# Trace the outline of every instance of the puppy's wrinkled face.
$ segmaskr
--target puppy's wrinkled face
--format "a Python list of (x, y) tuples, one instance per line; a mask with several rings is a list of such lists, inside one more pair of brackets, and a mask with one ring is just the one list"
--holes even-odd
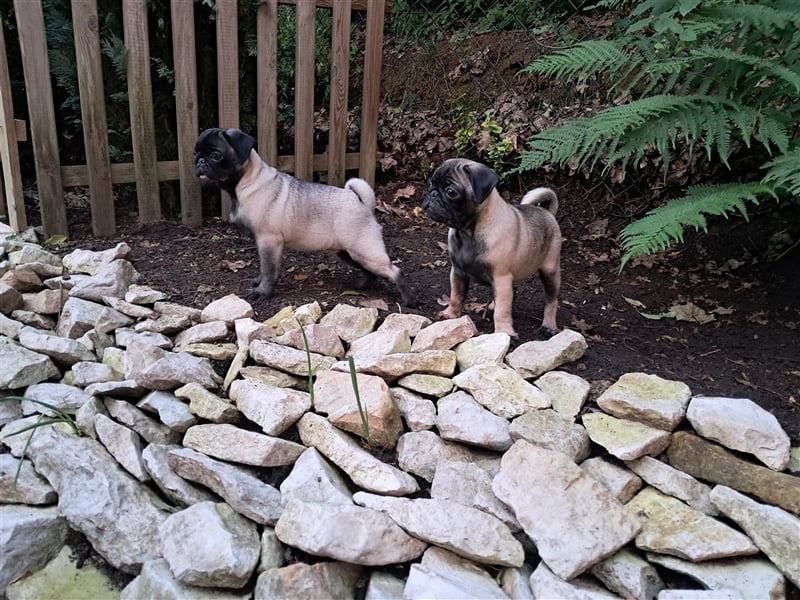
[(481, 204), (497, 185), (499, 178), (491, 169), (479, 163), (464, 159), (449, 159), (436, 169), (430, 179), (427, 195), (421, 206), (432, 220), (445, 224), (454, 229), (465, 229), (474, 225)]
[(195, 144), (194, 155), (195, 174), (203, 184), (213, 183), (225, 188), (234, 187), (240, 178), (251, 152), (255, 145), (255, 140), (247, 134), (235, 129), (210, 128), (202, 132)]

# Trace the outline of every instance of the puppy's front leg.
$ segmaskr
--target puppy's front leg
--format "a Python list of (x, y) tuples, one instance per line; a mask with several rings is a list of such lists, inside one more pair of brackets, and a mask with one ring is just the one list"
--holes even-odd
[(510, 273), (505, 275), (499, 276), (495, 275), (492, 282), (494, 297), (494, 329), (495, 333), (502, 332), (514, 337), (518, 337), (513, 327), (512, 309), (513, 303), (513, 277)]
[(253, 282), (257, 284), (248, 296), (248, 299), (265, 299), (272, 296), (274, 286), (280, 267), (283, 245), (279, 239), (269, 239), (263, 238), (257, 240), (259, 258), (260, 262), (260, 270), (259, 277)]
[(469, 277), (465, 274), (452, 266), (450, 274), (450, 294), (448, 307), (439, 313), (441, 317), (450, 319), (461, 317), (464, 303), (469, 286)]

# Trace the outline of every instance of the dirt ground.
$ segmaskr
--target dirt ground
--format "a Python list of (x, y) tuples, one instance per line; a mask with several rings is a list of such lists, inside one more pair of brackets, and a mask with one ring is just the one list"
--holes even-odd
[[(684, 246), (635, 262), (618, 274), (619, 252), (616, 236), (620, 223), (612, 203), (593, 201), (593, 191), (576, 180), (550, 182), (561, 196), (559, 218), (564, 240), (558, 326), (580, 330), (589, 342), (587, 354), (577, 363), (563, 367), (601, 387), (628, 372), (644, 372), (686, 382), (694, 394), (749, 398), (774, 414), (796, 444), (800, 443), (800, 343), (800, 284), (796, 275), (798, 248), (788, 251), (776, 241), (775, 232), (797, 235), (786, 227), (798, 218), (765, 208), (751, 215), (750, 221), (734, 220), (715, 223), (706, 234), (690, 234)], [(191, 230), (172, 219), (146, 226), (135, 223), (135, 206), (122, 202), (118, 207), (118, 235), (111, 239), (92, 238), (88, 211), (70, 209), (71, 239), (60, 247), (61, 253), (76, 247), (101, 250), (124, 240), (133, 247), (132, 261), (143, 282), (167, 293), (172, 301), (199, 307), (230, 293), (245, 297), (259, 266), (251, 234), (215, 217), (207, 218), (201, 229)], [(445, 228), (418, 211), (426, 186), (422, 181), (384, 184), (378, 188), (379, 206), (378, 218), (383, 227), (388, 252), (404, 272), (420, 303), (416, 309), (402, 308), (435, 319), (449, 287)], [(258, 320), (267, 318), (285, 306), (318, 301), (325, 311), (342, 302), (379, 308), (381, 316), (399, 310), (393, 285), (380, 280), (370, 289), (357, 292), (352, 288), (354, 272), (335, 257), (286, 251), (274, 298), (253, 302)], [(543, 308), (543, 294), (537, 278), (515, 286), (514, 323), (520, 337), (514, 344), (537, 339)], [(485, 309), (492, 296), (488, 287), (472, 287), (468, 296), (470, 312), (481, 334), (492, 331), (491, 314)]]

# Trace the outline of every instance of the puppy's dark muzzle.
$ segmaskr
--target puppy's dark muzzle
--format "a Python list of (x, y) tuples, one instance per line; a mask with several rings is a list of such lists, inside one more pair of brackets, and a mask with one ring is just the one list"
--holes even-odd
[(447, 211), (442, 205), (441, 195), (436, 191), (431, 191), (421, 204), (422, 208), (431, 219), (437, 222), (446, 223), (447, 219)]

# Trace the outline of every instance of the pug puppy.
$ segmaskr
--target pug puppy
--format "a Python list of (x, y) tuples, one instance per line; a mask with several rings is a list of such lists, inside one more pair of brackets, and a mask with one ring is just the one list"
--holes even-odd
[(471, 281), (491, 286), (494, 294), (494, 331), (516, 336), (512, 318), (513, 282), (525, 279), (538, 271), (544, 287), (546, 302), (541, 330), (550, 336), (558, 331), (556, 323), (557, 299), (560, 287), (560, 253), (562, 241), (559, 227), (555, 218), (558, 202), (555, 192), (548, 188), (537, 188), (528, 192), (518, 206), (507, 203), (495, 189), (499, 181), (498, 175), (485, 165), (467, 159), (448, 159), (436, 169), (430, 179), (427, 195), (421, 206), (432, 220), (449, 226), (448, 246), (451, 265), (449, 306), (439, 314), (447, 319), (461, 316), (466, 295)]
[(381, 230), (374, 213), (376, 202), (373, 190), (366, 181), (356, 178), (348, 180), (343, 188), (302, 181), (279, 171), (264, 162), (255, 151), (255, 138), (237, 129), (210, 128), (202, 132), (196, 143), (194, 153), (195, 172), (202, 184), (212, 183), (229, 193), (232, 199), (231, 221), (247, 228), (254, 234), (260, 261), (260, 275), (253, 282), (254, 289), (248, 298), (269, 298), (273, 293), (284, 248), (310, 252), (337, 252), (342, 259), (361, 272), (359, 287), (365, 287), (377, 274), (396, 284), (403, 305), (414, 306), (414, 299), (405, 283), (400, 269), (392, 263), (386, 252)]

